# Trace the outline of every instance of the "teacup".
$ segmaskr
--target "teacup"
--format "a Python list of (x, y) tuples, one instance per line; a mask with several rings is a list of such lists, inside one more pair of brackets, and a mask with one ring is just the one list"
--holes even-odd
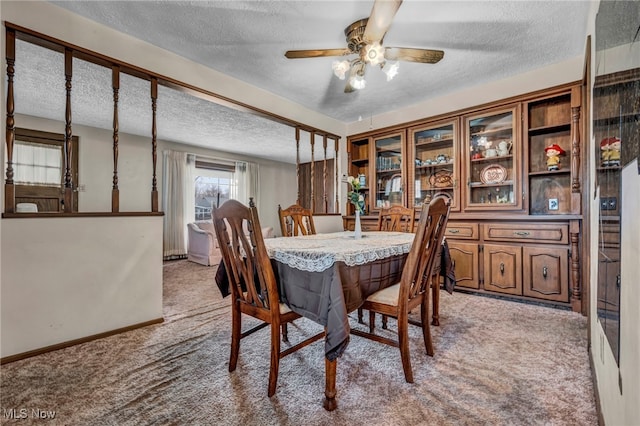
[(497, 150), (493, 148), (489, 148), (484, 151), (484, 157), (488, 158), (491, 157), (495, 157), (498, 155)]

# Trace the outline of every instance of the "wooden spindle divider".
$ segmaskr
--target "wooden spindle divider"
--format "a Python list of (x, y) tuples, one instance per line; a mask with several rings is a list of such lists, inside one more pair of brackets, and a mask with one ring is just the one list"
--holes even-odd
[(316, 212), (315, 205), (315, 167), (314, 154), (315, 136), (315, 132), (311, 130), (310, 135), (311, 157), (310, 184), (310, 188), (311, 208), (312, 212)]
[(339, 142), (339, 138), (336, 137), (334, 140), (334, 147), (335, 151), (334, 162), (335, 186), (334, 192), (335, 194), (335, 202), (334, 213), (340, 213), (340, 206), (338, 192), (339, 194), (339, 174), (338, 169), (339, 171), (338, 163), (339, 165), (338, 158)]
[(14, 175), (13, 166), (13, 149), (15, 136), (14, 103), (14, 93), (15, 51), (15, 31), (7, 28), (6, 35), (6, 47), (7, 79), (6, 126), (6, 137), (7, 163), (4, 194), (4, 208), (6, 213), (15, 213), (15, 188), (13, 179)]
[[(5, 48), (7, 68), (6, 131), (6, 159), (4, 213), (15, 213), (15, 191), (13, 154), (15, 142), (15, 103), (14, 88), (16, 37), (20, 38), (43, 47), (64, 52), (65, 93), (66, 99), (65, 110), (65, 127), (63, 147), (63, 185), (61, 199), (64, 214), (77, 213), (75, 207), (77, 180), (73, 175), (72, 160), (77, 153), (73, 148), (72, 114), (71, 97), (73, 74), (73, 59), (74, 55), (106, 67), (110, 67), (112, 72), (113, 108), (113, 144), (112, 213), (119, 213), (119, 178), (118, 174), (119, 152), (119, 98), (120, 74), (124, 73), (151, 80), (152, 120), (152, 153), (153, 169), (151, 199), (151, 211), (155, 213), (159, 212), (157, 180), (157, 93), (159, 80), (168, 85), (189, 92), (195, 92), (214, 103), (220, 100), (238, 105), (242, 108), (251, 110), (263, 115), (269, 116), (296, 129), (296, 178), (300, 180), (300, 129), (311, 132), (312, 165), (311, 170), (311, 203), (315, 212), (315, 177), (314, 150), (315, 134), (324, 135), (324, 164), (323, 168), (324, 190), (324, 212), (328, 212), (327, 177), (327, 139), (334, 139), (336, 154), (335, 172), (336, 176), (336, 210), (339, 210), (337, 189), (338, 185), (338, 174), (337, 161), (339, 137), (304, 125), (216, 94), (126, 63), (63, 41), (5, 21)], [(298, 184), (297, 203), (301, 204), (301, 189)]]
[(73, 187), (71, 167), (72, 151), (72, 115), (71, 100), (73, 51), (69, 48), (65, 48), (64, 55), (65, 83), (66, 96), (65, 119), (65, 130), (64, 153), (65, 166), (64, 185), (64, 212), (69, 213), (73, 212)]
[(156, 114), (157, 108), (158, 80), (154, 76), (151, 80), (151, 93), (152, 115), (152, 151), (153, 173), (152, 180), (151, 203), (151, 212), (159, 212), (158, 198), (157, 179), (157, 123), (156, 124), (157, 116)]
[(112, 212), (119, 212), (119, 198), (118, 175), (119, 138), (119, 125), (118, 108), (119, 94), (120, 72), (120, 67), (116, 65), (112, 65), (112, 72), (113, 106), (113, 168), (112, 203)]
[(323, 137), (323, 154), (324, 152), (323, 159), (323, 212), (326, 213), (328, 212), (327, 188), (327, 137), (326, 133)]
[(297, 197), (296, 204), (300, 205), (301, 202), (300, 197), (300, 184), (299, 186), (300, 178), (300, 131), (299, 127), (295, 127), (296, 149), (296, 171), (297, 193)]

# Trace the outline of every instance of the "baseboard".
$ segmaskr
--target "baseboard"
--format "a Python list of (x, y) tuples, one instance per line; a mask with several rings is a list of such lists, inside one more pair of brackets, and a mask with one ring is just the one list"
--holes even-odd
[(594, 389), (594, 393), (596, 409), (597, 414), (598, 418), (598, 426), (604, 426), (605, 424), (604, 419), (602, 413), (599, 392), (597, 379), (595, 367), (593, 361), (592, 345), (589, 345), (588, 356), (589, 358), (589, 362), (592, 374), (592, 381)]
[(41, 348), (13, 355), (1, 358), (0, 359), (0, 365), (17, 361), (49, 352), (57, 350), (103, 338), (118, 334), (151, 325), (162, 323), (165, 319), (161, 317), (156, 319), (140, 323), (117, 329), (89, 336)]

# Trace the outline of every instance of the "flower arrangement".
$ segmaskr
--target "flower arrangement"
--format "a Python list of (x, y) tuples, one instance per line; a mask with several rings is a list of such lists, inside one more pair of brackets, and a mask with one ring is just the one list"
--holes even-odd
[(360, 180), (352, 176), (348, 176), (347, 182), (350, 186), (351, 190), (347, 193), (348, 201), (355, 206), (357, 212), (364, 214), (364, 196), (359, 192), (361, 188)]

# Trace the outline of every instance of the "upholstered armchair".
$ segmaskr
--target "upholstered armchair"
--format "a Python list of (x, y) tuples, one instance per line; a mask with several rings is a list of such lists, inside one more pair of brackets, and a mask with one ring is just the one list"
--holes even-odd
[[(221, 260), (221, 254), (212, 221), (204, 220), (187, 224), (188, 232), (188, 238), (187, 259), (194, 262), (207, 266), (218, 265)], [(273, 238), (274, 234), (273, 227), (263, 227), (262, 232), (263, 238)]]
[(217, 241), (213, 224), (211, 221), (198, 221), (187, 224), (188, 232), (187, 260), (195, 262), (207, 266), (217, 265), (220, 261), (221, 257)]

